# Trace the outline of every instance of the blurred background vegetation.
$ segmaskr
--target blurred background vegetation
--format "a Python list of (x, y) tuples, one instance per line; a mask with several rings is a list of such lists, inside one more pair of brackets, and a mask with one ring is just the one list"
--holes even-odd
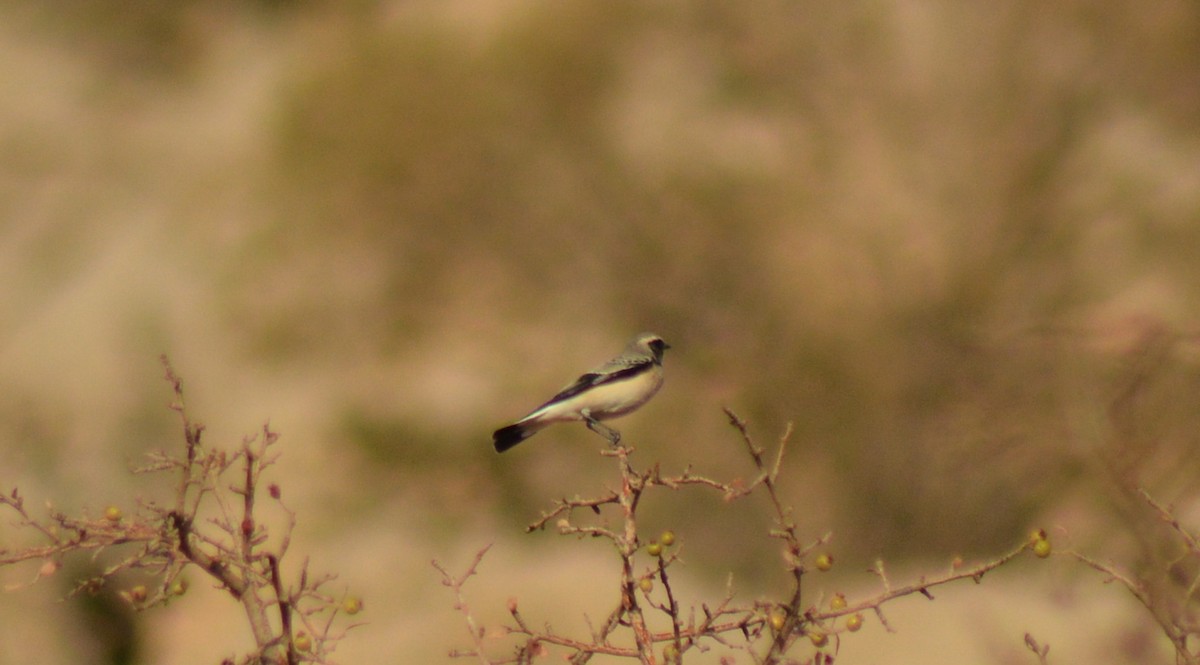
[[(279, 481), (301, 520), (297, 547), (366, 596), (370, 622), (344, 644), (345, 662), (438, 662), (466, 635), (427, 561), (434, 555), (452, 567), (495, 540), (476, 586), (479, 612), (497, 617), (511, 594), (547, 616), (575, 617), (612, 599), (606, 552), (521, 529), (556, 497), (600, 492), (616, 475), (583, 427), (551, 429), (502, 458), (492, 452), (488, 434), (647, 328), (668, 338), (667, 386), (651, 405), (619, 424), (643, 463), (727, 477), (751, 472), (719, 408), (733, 406), (767, 444), (793, 421), (796, 431), (784, 482), (813, 537), (831, 530), (843, 586), (870, 583), (860, 572), (879, 556), (900, 568), (1002, 551), (1036, 525), (1062, 525), (1075, 545), (1139, 567), (1160, 558), (1126, 489), (1140, 484), (1200, 519), (1200, 352), (1200, 6), (1190, 0), (1083, 2), (697, 2), (598, 0), (229, 1), (79, 0), (61, 5), (6, 2), (0, 14), (0, 482), (66, 510), (93, 509), (166, 490), (125, 473), (131, 459), (180, 442), (156, 357), (169, 353), (212, 442), (236, 443), (267, 420), (284, 436)], [(164, 612), (130, 618), (132, 649), (87, 646), (91, 611), (53, 602), (64, 588), (45, 584), (0, 598), (0, 661), (211, 663), (250, 644), (230, 602), (202, 590)], [(644, 506), (644, 526), (679, 532), (694, 585), (718, 597), (729, 572), (749, 598), (772, 588), (782, 574), (764, 510), (679, 492)], [(1107, 633), (1100, 622), (1046, 629), (1038, 638), (1096, 662), (1144, 662), (1151, 628), (1116, 601), (1124, 629)], [(988, 622), (957, 628), (955, 662), (1008, 662), (1021, 640)], [(1037, 601), (1095, 578), (1042, 581)], [(845, 646), (843, 661), (864, 662), (878, 653)], [(27, 580), (26, 571), (2, 571), (6, 585)], [(22, 540), (5, 522), (0, 546)]]

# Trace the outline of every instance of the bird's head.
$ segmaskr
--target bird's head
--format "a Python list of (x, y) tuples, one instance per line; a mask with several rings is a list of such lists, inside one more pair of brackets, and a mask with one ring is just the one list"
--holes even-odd
[(671, 348), (658, 334), (648, 332), (644, 332), (636, 336), (630, 343), (630, 350), (635, 350), (640, 353), (646, 354), (651, 356), (656, 364), (661, 364), (665, 350)]

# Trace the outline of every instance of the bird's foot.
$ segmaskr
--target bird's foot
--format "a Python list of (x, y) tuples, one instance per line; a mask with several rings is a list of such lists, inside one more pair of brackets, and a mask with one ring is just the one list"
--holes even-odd
[(619, 431), (603, 424), (586, 412), (583, 415), (584, 420), (590, 430), (606, 438), (614, 449), (620, 445), (621, 436)]

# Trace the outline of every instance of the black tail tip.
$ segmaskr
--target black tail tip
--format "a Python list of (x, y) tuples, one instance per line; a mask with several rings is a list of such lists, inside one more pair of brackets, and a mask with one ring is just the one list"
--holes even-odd
[(501, 453), (506, 451), (524, 440), (534, 433), (527, 430), (519, 424), (513, 424), (497, 430), (493, 433), (493, 441), (496, 452)]

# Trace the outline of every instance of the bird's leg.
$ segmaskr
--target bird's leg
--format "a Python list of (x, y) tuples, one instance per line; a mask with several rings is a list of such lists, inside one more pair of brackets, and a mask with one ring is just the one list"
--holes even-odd
[(620, 432), (601, 423), (591, 415), (589, 410), (585, 409), (580, 412), (587, 426), (590, 430), (607, 438), (611, 445), (615, 448), (619, 446), (621, 437)]

